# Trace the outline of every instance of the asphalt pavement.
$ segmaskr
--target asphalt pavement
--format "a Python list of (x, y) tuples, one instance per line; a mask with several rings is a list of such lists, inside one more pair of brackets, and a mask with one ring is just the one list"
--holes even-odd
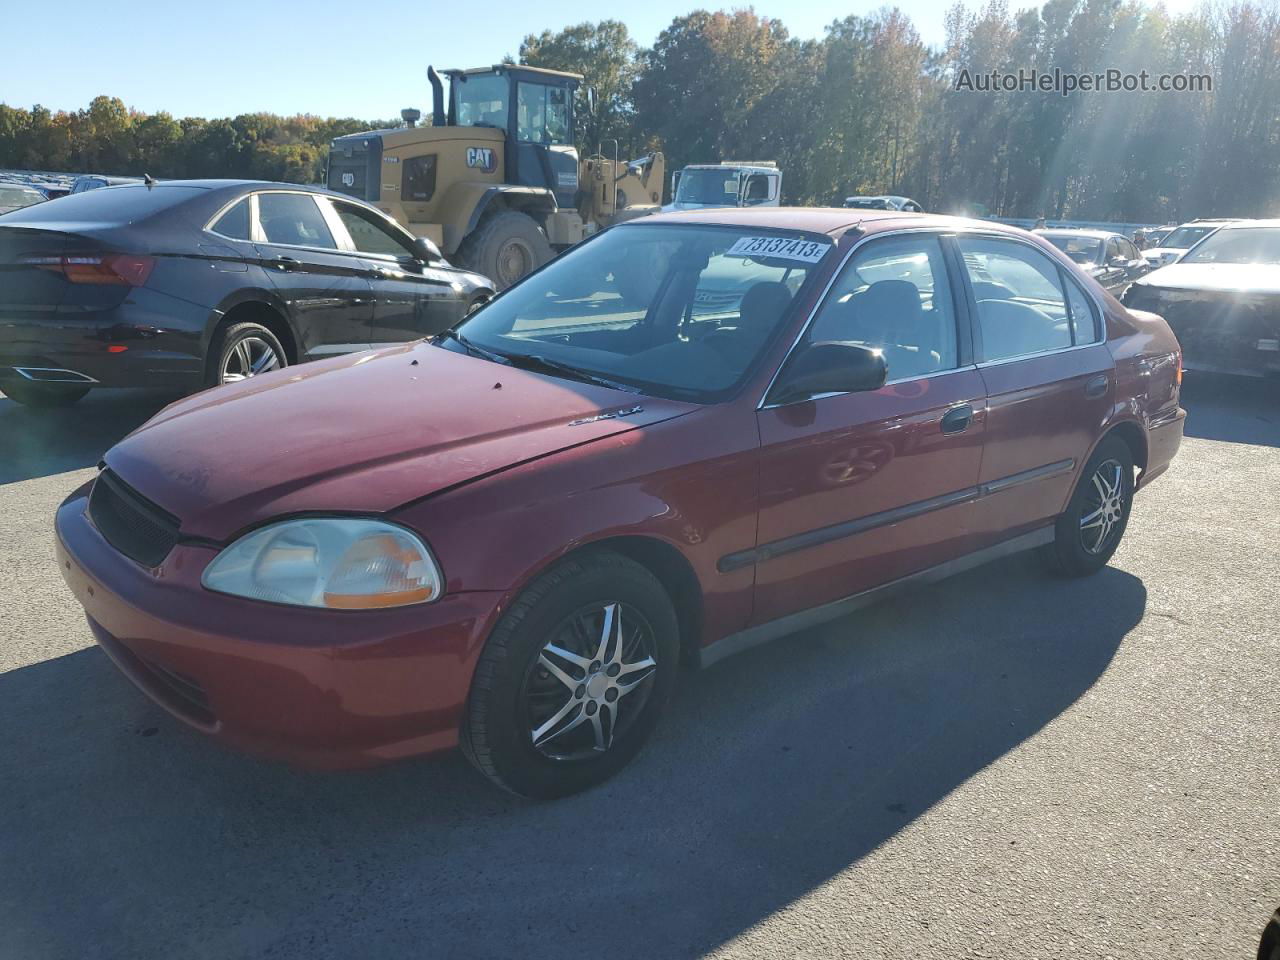
[(167, 398), (135, 393), (93, 395), (68, 411), (27, 411), (0, 397), (0, 960), (143, 958), (761, 957), (1249, 958), (1280, 895), (1280, 384), (1187, 378), (1188, 438), (1172, 470), (1138, 497), (1126, 538), (1111, 567), (1086, 581), (1051, 580), (1027, 557), (1013, 558), (685, 675), (655, 740), (629, 769), (601, 789), (554, 803), (529, 803), (495, 792), (456, 755), (353, 774), (304, 773), (232, 753), (186, 729), (135, 691), (96, 647), (53, 562), (51, 519), (59, 500), (89, 477), (103, 450), (157, 410)]

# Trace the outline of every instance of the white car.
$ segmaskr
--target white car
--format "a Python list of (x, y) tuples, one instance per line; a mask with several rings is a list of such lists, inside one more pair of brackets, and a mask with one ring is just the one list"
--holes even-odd
[(1159, 245), (1143, 250), (1143, 255), (1156, 268), (1166, 266), (1179, 260), (1195, 243), (1227, 224), (1235, 221), (1230, 219), (1218, 219), (1216, 220), (1195, 220), (1182, 224), (1167, 235)]

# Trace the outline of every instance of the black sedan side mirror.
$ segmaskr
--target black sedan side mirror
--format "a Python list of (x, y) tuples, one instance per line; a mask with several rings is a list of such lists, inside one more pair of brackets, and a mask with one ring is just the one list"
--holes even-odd
[(883, 386), (887, 378), (887, 365), (881, 351), (849, 343), (836, 341), (825, 341), (811, 344), (789, 360), (769, 399), (770, 403), (779, 405), (798, 401), (822, 394), (859, 392), (875, 390)]
[(425, 263), (439, 262), (445, 259), (443, 254), (434, 241), (426, 237), (417, 237), (413, 243), (413, 250), (415, 258)]

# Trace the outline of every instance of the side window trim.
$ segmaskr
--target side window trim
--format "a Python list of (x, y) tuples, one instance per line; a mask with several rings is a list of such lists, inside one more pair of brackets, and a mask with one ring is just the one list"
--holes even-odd
[(963, 263), (955, 233), (948, 231), (938, 235), (956, 314), (957, 334), (957, 361), (960, 368), (975, 366), (976, 358), (981, 355), (980, 330), (976, 322), (975, 300), (968, 275)]
[(338, 248), (337, 252), (348, 254), (358, 254), (356, 246), (335, 208), (335, 204), (331, 198), (326, 196), (316, 196), (315, 199)]

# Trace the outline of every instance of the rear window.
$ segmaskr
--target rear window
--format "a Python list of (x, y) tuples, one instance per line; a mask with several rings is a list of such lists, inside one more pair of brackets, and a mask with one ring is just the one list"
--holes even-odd
[(230, 239), (250, 240), (250, 228), (249, 199), (245, 197), (239, 201), (222, 215), (211, 228), (213, 232)]
[(208, 193), (206, 189), (197, 187), (160, 185), (148, 188), (144, 184), (101, 188), (59, 198), (56, 203), (42, 203), (11, 214), (7, 222), (30, 222), (97, 221), (109, 223), (125, 223), (141, 220)]

